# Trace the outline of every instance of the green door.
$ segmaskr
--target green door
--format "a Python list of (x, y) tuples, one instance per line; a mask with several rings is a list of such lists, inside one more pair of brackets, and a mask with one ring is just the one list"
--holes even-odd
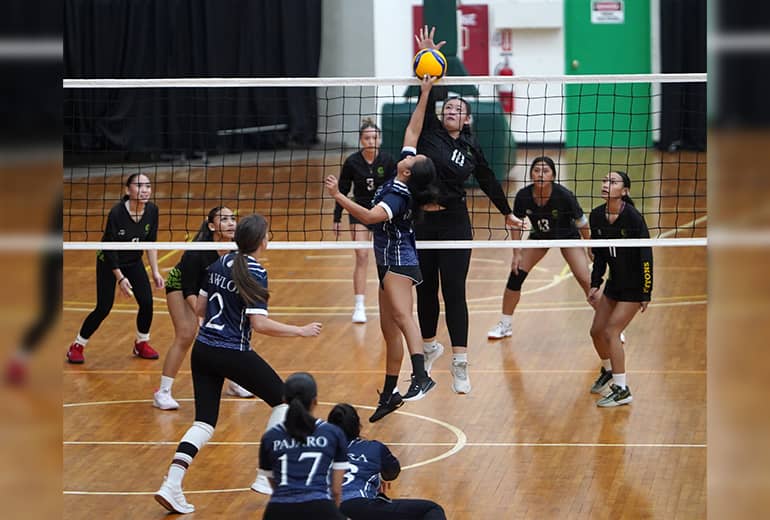
[[(651, 72), (650, 19), (650, 0), (564, 0), (565, 58), (565, 73), (570, 75), (593, 74), (638, 74)], [(623, 84), (578, 84), (566, 86), (566, 146), (595, 147), (647, 147), (652, 145), (649, 83)]]

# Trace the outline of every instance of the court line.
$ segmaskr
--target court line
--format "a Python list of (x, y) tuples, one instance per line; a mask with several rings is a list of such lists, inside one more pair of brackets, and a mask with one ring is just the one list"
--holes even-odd
[[(550, 447), (601, 448), (605, 447), (614, 448), (707, 448), (708, 444), (674, 443), (551, 443), (529, 442), (482, 442), (478, 443), (466, 442), (463, 447), (481, 447), (485, 448), (508, 447)], [(178, 445), (180, 441), (64, 441), (62, 445), (69, 446), (157, 446)], [(411, 447), (439, 447), (454, 446), (458, 443), (452, 442), (384, 442), (388, 446)], [(220, 441), (218, 442), (208, 442), (206, 446), (260, 446), (260, 441)], [(408, 469), (406, 465), (403, 469)]]
[[(341, 308), (342, 310), (338, 312), (327, 312), (317, 311), (313, 312), (305, 311), (293, 311), (289, 310), (277, 311), (274, 306), (270, 311), (271, 316), (349, 316), (349, 308)], [(545, 308), (517, 308), (517, 314), (526, 313), (554, 312), (569, 311), (593, 311), (589, 304), (582, 306), (551, 307)], [(708, 301), (704, 299), (678, 302), (650, 303), (649, 308), (686, 306), (689, 305), (707, 305)], [(469, 314), (500, 313), (499, 306), (494, 306), (490, 305), (489, 308), (469, 308)], [(63, 307), (63, 311), (74, 312), (91, 312), (93, 307)], [(130, 309), (112, 308), (111, 313), (120, 313), (133, 314), (137, 312), (135, 308)], [(378, 310), (374, 307), (367, 307), (367, 311), (372, 315), (379, 316)], [(167, 310), (154, 310), (155, 314), (169, 315)], [(297, 309), (308, 309), (313, 307), (297, 307)], [(292, 307), (287, 307), (283, 309), (292, 309)], [(329, 309), (329, 307), (323, 307), (323, 309)]]

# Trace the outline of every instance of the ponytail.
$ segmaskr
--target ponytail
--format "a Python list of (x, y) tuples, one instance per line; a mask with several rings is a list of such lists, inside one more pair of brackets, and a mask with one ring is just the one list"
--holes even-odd
[(430, 158), (426, 157), (420, 161), (415, 161), (410, 170), (410, 175), (407, 181), (407, 185), (410, 191), (412, 199), (412, 220), (419, 222), (422, 218), (424, 213), (422, 206), (431, 202), (435, 202), (439, 193), (438, 187), (436, 185), (437, 177), (435, 165)]
[[(630, 178), (626, 172), (618, 170), (614, 171), (620, 176), (623, 182), (623, 186), (630, 191), (631, 183)], [(629, 195), (623, 195), (621, 198), (624, 202), (630, 205), (636, 207), (634, 202)]]
[(633, 200), (630, 196), (626, 195), (623, 195), (621, 198), (625, 203), (630, 204), (630, 205), (635, 207), (635, 204)]
[(302, 443), (306, 441), (308, 436), (314, 432), (316, 419), (309, 413), (317, 396), (317, 387), (314, 379), (309, 373), (299, 372), (288, 377), (284, 385), (284, 401), (289, 405), (284, 423), (287, 433), (294, 439)]
[(360, 436), (361, 424), (359, 416), (355, 408), (351, 405), (347, 403), (336, 404), (330, 412), (327, 419), (328, 422), (337, 426), (343, 431), (349, 443)]
[(232, 276), (239, 294), (247, 305), (252, 305), (258, 302), (267, 303), (269, 298), (269, 291), (253, 277), (248, 267), (247, 254), (257, 250), (265, 239), (267, 231), (267, 222), (261, 215), (253, 214), (240, 220), (236, 227), (234, 238), (239, 250), (234, 254), (232, 269)]

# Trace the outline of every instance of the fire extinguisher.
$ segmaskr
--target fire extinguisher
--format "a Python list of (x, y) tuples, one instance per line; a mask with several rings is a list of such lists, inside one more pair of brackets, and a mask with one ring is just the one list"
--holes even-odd
[[(509, 114), (514, 113), (514, 96), (512, 83), (507, 84), (498, 84), (497, 86), (498, 96), (503, 112)], [(498, 64), (495, 70), (495, 75), (506, 76), (514, 76), (514, 71), (510, 66), (508, 56), (505, 55), (504, 62)]]

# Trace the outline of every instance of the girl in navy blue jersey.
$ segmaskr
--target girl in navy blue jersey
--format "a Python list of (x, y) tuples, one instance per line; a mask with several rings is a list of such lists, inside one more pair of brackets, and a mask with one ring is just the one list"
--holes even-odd
[[(412, 221), (420, 217), (422, 205), (434, 200), (436, 175), (433, 162), (425, 156), (417, 155), (415, 149), (427, 104), (427, 94), (433, 84), (428, 77), (420, 84), (423, 92), (405, 132), (401, 158), (397, 165), (396, 176), (382, 185), (375, 195), (372, 209), (360, 206), (339, 191), (337, 179), (330, 175), (325, 181), (328, 192), (344, 208), (364, 224), (373, 226), (375, 255), (380, 282), (379, 299), (381, 329), (386, 342), (387, 353), (385, 384), (376, 410), (370, 419), (373, 423), (402, 405), (404, 400), (420, 400), (435, 384), (426, 371), (419, 328), (412, 315), (413, 296), (411, 286), (422, 282)], [(412, 381), (409, 389), (403, 397), (398, 393), (396, 385), (403, 357), (402, 334), (406, 341), (412, 364)]]
[[(159, 388), (153, 395), (153, 406), (163, 410), (175, 410), (180, 406), (171, 393), (173, 382), (194, 339), (198, 328), (198, 318), (195, 312), (197, 298), (207, 279), (207, 268), (228, 250), (190, 250), (185, 252), (177, 265), (170, 271), (165, 284), (167, 305), (174, 328), (174, 340), (165, 358)], [(236, 217), (232, 210), (222, 205), (212, 208), (193, 239), (196, 242), (229, 242), (233, 240), (236, 223)], [(253, 395), (230, 380), (226, 392), (230, 395), (236, 395), (242, 397), (253, 397)]]
[(284, 400), (289, 406), (285, 421), (267, 430), (260, 441), (259, 468), (268, 475), (274, 491), (264, 513), (263, 520), (345, 520), (338, 509), (342, 494), (342, 481), (348, 466), (345, 435), (338, 427), (313, 417), (312, 413), (317, 404), (317, 387), (312, 375), (305, 373), (295, 373), (288, 377), (284, 386)]
[[(601, 371), (590, 392), (604, 395), (597, 403), (601, 407), (613, 407), (628, 404), (633, 400), (626, 380), (624, 351), (620, 335), (639, 310), (644, 313), (650, 301), (653, 283), (653, 259), (651, 247), (593, 247), (594, 261), (588, 300), (596, 309), (591, 329), (591, 335), (597, 352), (602, 360)], [(608, 174), (602, 182), (602, 196), (607, 202), (593, 209), (589, 218), (593, 239), (640, 239), (649, 238), (649, 232), (645, 221), (629, 196), (631, 181), (626, 172), (614, 171)], [(609, 274), (603, 293), (600, 289), (606, 270), (609, 266)]]
[(351, 520), (445, 520), (446, 516), (442, 507), (433, 501), (420, 499), (390, 499), (381, 491), (385, 486), (384, 482), (395, 480), (398, 476), (401, 469), (399, 461), (391, 452), (386, 445), (376, 440), (368, 440), (360, 437), (361, 423), (356, 409), (348, 403), (342, 403), (335, 406), (328, 415), (328, 422), (340, 427), (346, 436), (349, 467), (342, 485), (342, 503), (339, 509)]
[[(69, 347), (66, 358), (69, 363), (84, 364), (84, 349), (91, 337), (111, 311), (117, 286), (126, 297), (134, 296), (139, 308), (136, 321), (137, 330), (132, 353), (139, 358), (156, 359), (160, 356), (149, 344), (150, 330), (153, 317), (153, 304), (152, 289), (142, 260), (143, 250), (103, 250), (97, 252), (96, 286), (97, 298), (96, 308), (86, 317), (75, 340)], [(149, 200), (152, 193), (150, 180), (146, 175), (135, 173), (128, 177), (125, 184), (125, 196), (109, 212), (102, 242), (139, 242), (156, 241), (159, 215), (158, 207)], [(155, 287), (159, 289), (164, 288), (164, 281), (158, 268), (157, 250), (148, 250), (147, 254)]]
[[(222, 387), (225, 378), (234, 381), (266, 402), (273, 409), (266, 429), (283, 421), (287, 407), (283, 403), (283, 383), (272, 367), (250, 347), (251, 330), (270, 336), (283, 337), (311, 337), (320, 334), (322, 324), (314, 322), (301, 327), (281, 323), (268, 318), (268, 293), (267, 272), (259, 263), (259, 255), (267, 246), (268, 223), (262, 216), (254, 214), (241, 219), (236, 228), (234, 238), (239, 250), (220, 257), (209, 267), (206, 285), (200, 290), (197, 302), (197, 314), (204, 318), (190, 356), (195, 400), (195, 421), (180, 441), (164, 482), (154, 498), (169, 511), (180, 513), (191, 513), (195, 508), (185, 500), (182, 490), (182, 480), (192, 460), (213, 434), (218, 418)], [(259, 475), (252, 486), (255, 491), (266, 492), (260, 489), (264, 475)]]
[[(543, 156), (533, 159), (530, 169), (531, 184), (518, 191), (515, 196), (513, 214), (520, 219), (529, 218), (533, 227), (528, 238), (538, 240), (590, 238), (589, 222), (574, 194), (556, 182), (556, 167), (551, 157)], [(498, 339), (512, 335), (512, 316), (520, 299), (522, 285), (527, 276), (548, 251), (548, 248), (513, 249), (511, 270), (504, 294), (501, 319), (495, 327), (488, 332), (488, 339)], [(567, 262), (575, 278), (587, 296), (590, 288), (589, 258), (584, 248), (562, 248), (560, 252)], [(522, 231), (514, 228), (511, 232), (514, 239), (521, 239)]]
[[(361, 149), (348, 157), (344, 163), (340, 174), (339, 183), (340, 192), (346, 196), (353, 186), (353, 200), (363, 207), (371, 208), (375, 192), (392, 174), (395, 168), (395, 161), (388, 153), (380, 150), (381, 132), (372, 119), (364, 119), (359, 130), (359, 140)], [(365, 309), (366, 275), (368, 260), (368, 249), (355, 249), (354, 286), (354, 308), (352, 319), (353, 323), (365, 323), (367, 319)], [(349, 224), (353, 241), (368, 241), (372, 238), (369, 229), (351, 214), (349, 214)], [(334, 213), (334, 233), (339, 238), (342, 207), (336, 203)]]

